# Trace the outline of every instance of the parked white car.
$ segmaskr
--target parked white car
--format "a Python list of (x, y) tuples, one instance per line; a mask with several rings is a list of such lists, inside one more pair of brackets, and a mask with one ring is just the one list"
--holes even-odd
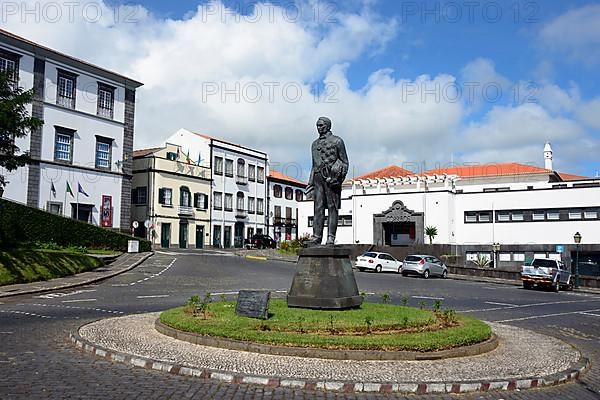
[(571, 273), (562, 261), (544, 258), (535, 258), (531, 263), (522, 266), (521, 278), (525, 289), (530, 289), (536, 286), (541, 287), (545, 287), (557, 292), (562, 288), (568, 290), (573, 288)]
[(402, 262), (396, 259), (388, 253), (376, 252), (367, 252), (357, 258), (355, 262), (355, 267), (360, 271), (368, 270), (377, 272), (388, 271), (400, 273), (402, 268)]

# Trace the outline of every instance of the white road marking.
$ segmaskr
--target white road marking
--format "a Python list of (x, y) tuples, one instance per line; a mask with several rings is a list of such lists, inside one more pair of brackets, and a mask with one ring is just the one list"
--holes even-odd
[(4, 332), (0, 332), (0, 334), (14, 334), (14, 332), (10, 332), (6, 331)]
[(83, 299), (65, 300), (61, 302), (63, 303), (67, 303), (84, 302), (94, 302), (98, 300), (94, 298), (95, 299)]
[(110, 286), (115, 287), (122, 287), (129, 286), (129, 284), (113, 284)]
[(580, 312), (580, 314), (589, 316), (593, 316), (600, 317), (600, 314), (596, 314), (589, 312)]
[(171, 296), (167, 294), (166, 294), (164, 295), (153, 295), (137, 296), (138, 299), (151, 298), (162, 298)]
[(600, 298), (592, 300), (576, 300), (564, 301), (548, 302), (527, 304), (502, 307), (498, 307), (482, 309), (458, 310), (457, 311), (461, 313), (480, 312), (494, 311), (501, 310), (505, 310), (517, 308), (521, 308), (541, 306), (549, 305), (564, 304), (580, 303), (595, 302), (600, 302)]
[(154, 278), (161, 275), (161, 274), (165, 272), (172, 267), (177, 259), (178, 258), (176, 258), (172, 260), (170, 264), (157, 273), (153, 274), (150, 276), (128, 284), (130, 286), (136, 285), (136, 284), (144, 282), (152, 278)]
[(412, 298), (419, 299), (439, 300), (443, 300), (446, 298), (437, 297), (419, 296), (411, 296)]
[(88, 293), (98, 291), (95, 289), (89, 289), (87, 290), (77, 290), (72, 292), (64, 293), (60, 292), (56, 293), (51, 293), (43, 295), (38, 296), (34, 296), (34, 298), (49, 299), (70, 296), (84, 293)]
[(486, 304), (495, 305), (506, 306), (513, 307), (517, 307), (518, 305), (506, 303), (492, 302), (485, 302)]
[(0, 313), (9, 313), (22, 315), (38, 317), (48, 319), (55, 318), (53, 317), (42, 315), (22, 311), (6, 310), (0, 310)]
[(17, 304), (17, 306), (31, 306), (48, 307), (52, 307), (68, 309), (87, 310), (89, 310), (103, 312), (111, 314), (124, 314), (124, 312), (120, 311), (100, 309), (99, 308), (85, 307), (73, 306), (57, 304), (42, 304), (35, 303), (31, 304)]
[[(510, 322), (527, 320), (544, 318), (560, 316), (569, 315), (573, 315), (577, 314), (582, 315), (589, 315), (592, 313), (600, 311), (600, 309), (592, 309), (594, 310), (576, 311), (558, 313), (538, 315), (504, 320), (492, 321), (493, 322), (503, 323)], [(597, 314), (592, 316), (598, 316)]]

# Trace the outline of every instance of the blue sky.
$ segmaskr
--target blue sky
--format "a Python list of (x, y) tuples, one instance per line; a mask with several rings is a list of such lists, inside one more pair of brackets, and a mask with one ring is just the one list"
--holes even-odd
[[(314, 134), (314, 122), (321, 113), (333, 117), (334, 131), (344, 138), (357, 174), (392, 164), (414, 163), (433, 167), (451, 161), (487, 163), (513, 161), (543, 165), (542, 150), (546, 139), (553, 144), (556, 169), (593, 177), (600, 168), (600, 95), (600, 3), (586, 0), (558, 1), (469, 1), (314, 0), (261, 2), (239, 1), (216, 2), (139, 0), (133, 2), (109, 2), (135, 8), (132, 21), (111, 21), (109, 3), (100, 3), (105, 11), (101, 22), (80, 18), (73, 21), (26, 23), (17, 16), (2, 20), (3, 28), (55, 48), (141, 80), (146, 84), (139, 93), (135, 147), (155, 146), (181, 127), (266, 150), (277, 165), (294, 164), (308, 166), (308, 145)], [(267, 102), (264, 90), (259, 101), (220, 96), (222, 87), (258, 85), (264, 89), (264, 82), (292, 83), (303, 90), (300, 102), (285, 98)], [(329, 84), (330, 95), (313, 100), (315, 86), (322, 89)], [(207, 84), (220, 89), (216, 95), (206, 96)], [(432, 88), (435, 93), (425, 94), (423, 88)]]

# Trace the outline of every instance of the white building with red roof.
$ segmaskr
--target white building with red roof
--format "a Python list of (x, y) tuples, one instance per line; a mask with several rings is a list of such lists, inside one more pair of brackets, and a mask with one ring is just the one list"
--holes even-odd
[(304, 200), (304, 191), (307, 185), (303, 182), (274, 170), (271, 170), (268, 177), (269, 197), (268, 196), (269, 210), (268, 222), (269, 228), (269, 235), (278, 242), (288, 241), (299, 238), (297, 223), (298, 219), (298, 204)]
[[(428, 243), (425, 228), (431, 226), (438, 229), (433, 243), (446, 244), (521, 244), (532, 243), (555, 244), (573, 244), (573, 234), (580, 231), (585, 243), (600, 243), (600, 178), (591, 178), (552, 171), (552, 153), (548, 143), (544, 149), (545, 168), (521, 163), (497, 163), (449, 166), (415, 173), (394, 165), (350, 180), (344, 183), (336, 243), (343, 244), (355, 243), (394, 246)], [(313, 202), (307, 201), (301, 203), (299, 213), (299, 234), (312, 232)]]

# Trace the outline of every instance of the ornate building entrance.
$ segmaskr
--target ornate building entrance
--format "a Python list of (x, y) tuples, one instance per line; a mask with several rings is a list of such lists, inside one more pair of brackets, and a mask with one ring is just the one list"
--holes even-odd
[(384, 245), (391, 246), (405, 246), (415, 244), (422, 244), (424, 236), (424, 215), (409, 209), (400, 200), (396, 200), (389, 209), (379, 214), (374, 215), (373, 243), (380, 246)]

